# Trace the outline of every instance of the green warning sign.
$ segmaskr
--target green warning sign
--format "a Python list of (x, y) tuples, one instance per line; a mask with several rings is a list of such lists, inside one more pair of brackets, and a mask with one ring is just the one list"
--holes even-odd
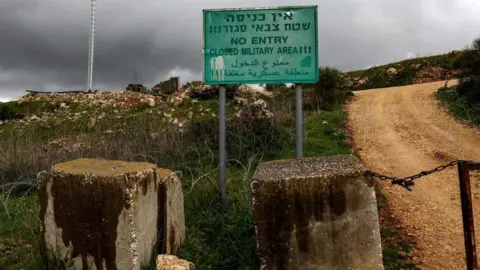
[(253, 84), (276, 83), (316, 83), (318, 79), (318, 45), (317, 6), (298, 6), (294, 7), (207, 10), (203, 10), (204, 30), (204, 83), (209, 84)]

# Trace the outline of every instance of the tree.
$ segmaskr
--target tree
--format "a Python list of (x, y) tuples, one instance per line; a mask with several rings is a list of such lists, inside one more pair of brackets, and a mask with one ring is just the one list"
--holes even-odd
[(343, 76), (341, 71), (336, 68), (330, 67), (321, 67), (319, 70), (319, 81), (315, 86), (314, 95), (313, 99), (317, 110), (322, 109), (328, 110), (333, 106), (344, 102), (351, 92), (348, 90), (344, 90), (346, 82)]

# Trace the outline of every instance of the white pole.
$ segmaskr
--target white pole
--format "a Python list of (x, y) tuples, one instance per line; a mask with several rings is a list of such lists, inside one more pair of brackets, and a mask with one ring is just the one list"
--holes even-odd
[(94, 49), (94, 40), (95, 26), (96, 0), (91, 0), (91, 5), (90, 30), (89, 47), (88, 68), (88, 79), (87, 86), (88, 90), (92, 90), (93, 80), (93, 69)]

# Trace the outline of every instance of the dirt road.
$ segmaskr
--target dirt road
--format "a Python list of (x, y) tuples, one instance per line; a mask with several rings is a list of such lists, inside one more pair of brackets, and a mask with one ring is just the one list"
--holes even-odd
[[(437, 82), (410, 86), (368, 90), (355, 92), (354, 101), (348, 105), (349, 117), (349, 127), (352, 132), (355, 148), (368, 169), (391, 176), (404, 177), (428, 170), (458, 159), (473, 160), (480, 160), (480, 131), (458, 123), (438, 105), (436, 100), (432, 95), (437, 89), (443, 86), (445, 82)], [(411, 193), (397, 185), (391, 186), (387, 181), (382, 187), (387, 195), (393, 212), (405, 225), (408, 233), (417, 238), (418, 250), (413, 251), (417, 261), (423, 269), (466, 269), (463, 236), (457, 168), (451, 167), (443, 171), (418, 179)], [(480, 236), (480, 176), (476, 172), (472, 178), (473, 205), (478, 248)]]

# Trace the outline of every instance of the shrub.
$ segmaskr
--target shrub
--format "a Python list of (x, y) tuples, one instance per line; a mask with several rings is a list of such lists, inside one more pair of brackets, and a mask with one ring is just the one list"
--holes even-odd
[(480, 76), (480, 38), (476, 38), (473, 42), (470, 48), (467, 48), (457, 59), (454, 64), (455, 67), (460, 69), (465, 70), (468, 76)]
[(451, 103), (450, 107), (455, 106), (453, 110), (458, 112), (456, 114), (467, 118), (475, 124), (479, 124), (480, 113), (479, 109), (480, 105), (480, 38), (476, 38), (473, 42), (471, 47), (464, 51), (464, 53), (459, 57), (455, 63), (455, 66), (465, 71), (465, 77), (461, 79), (456, 89), (456, 95), (445, 96), (445, 89), (439, 91), (439, 96), (445, 100)]
[(319, 82), (315, 85), (313, 95), (313, 100), (317, 111), (318, 110), (330, 110), (336, 105), (344, 103), (346, 99), (352, 95), (351, 91), (349, 89), (345, 89), (346, 87), (346, 81), (341, 71), (335, 68), (329, 67), (321, 67), (319, 70)]
[(474, 103), (470, 102), (467, 96), (458, 93), (466, 90), (458, 90), (464, 88), (468, 89), (468, 83), (463, 83), (455, 87), (450, 88), (444, 87), (439, 89), (436, 94), (437, 98), (446, 103), (450, 111), (455, 117), (468, 120), (475, 125), (480, 125), (480, 103)]
[[(231, 156), (234, 152), (234, 158), (244, 163), (252, 156), (261, 153), (275, 151), (281, 149), (286, 135), (282, 131), (281, 127), (289, 117), (282, 117), (275, 115), (273, 119), (241, 119), (233, 118), (228, 120), (226, 124), (226, 139), (227, 153)], [(193, 120), (190, 126), (191, 129), (189, 133), (197, 143), (202, 143), (207, 147), (211, 149), (217, 149), (219, 142), (219, 134), (218, 136), (219, 124), (218, 119), (214, 118), (206, 118), (202, 119)]]
[(460, 82), (456, 89), (457, 93), (461, 96), (465, 97), (467, 102), (468, 103), (473, 105), (476, 104), (480, 104), (480, 76), (470, 76), (472, 77), (463, 78)]

